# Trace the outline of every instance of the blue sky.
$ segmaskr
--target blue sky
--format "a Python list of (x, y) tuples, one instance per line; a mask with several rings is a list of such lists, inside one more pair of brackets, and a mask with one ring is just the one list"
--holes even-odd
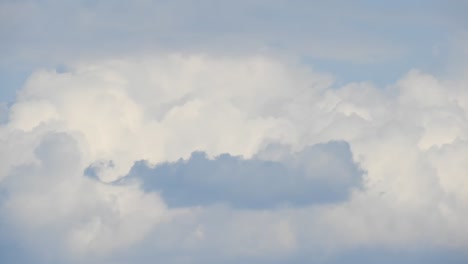
[(468, 263), (468, 212), (468, 63), (468, 1), (306, 1), (258, 0), (222, 1), (154, 0), (118, 1), (0, 0), (0, 263), (122, 264), (171, 263), (448, 263)]

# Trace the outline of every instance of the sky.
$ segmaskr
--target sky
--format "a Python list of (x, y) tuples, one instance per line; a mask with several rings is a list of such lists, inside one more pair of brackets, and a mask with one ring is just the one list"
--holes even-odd
[(224, 1), (154, 0), (118, 1), (102, 0), (0, 0), (0, 263), (120, 264), (179, 263), (298, 263), (326, 264), (399, 263), (468, 263), (468, 255), (468, 53), (468, 2), (462, 0), (356, 1), (254, 0)]

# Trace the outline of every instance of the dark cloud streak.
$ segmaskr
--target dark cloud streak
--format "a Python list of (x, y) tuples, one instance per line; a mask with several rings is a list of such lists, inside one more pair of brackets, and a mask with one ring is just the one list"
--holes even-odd
[[(152, 168), (144, 161), (136, 162), (128, 176), (124, 177), (120, 182), (136, 179), (142, 181), (142, 187), (146, 192), (159, 191), (170, 206), (175, 207), (207, 205), (219, 203), (226, 203), (237, 208), (271, 208), (277, 206), (303, 206), (314, 204), (339, 202), (347, 199), (352, 189), (361, 187), (363, 173), (353, 161), (349, 146), (346, 142), (331, 142), (307, 147), (300, 152), (292, 155), (285, 161), (269, 161), (257, 159), (245, 159), (227, 154), (223, 154), (213, 159), (209, 159), (204, 152), (193, 152), (188, 160), (181, 160), (171, 163), (163, 163)], [(88, 174), (92, 175), (92, 170), (88, 169)]]

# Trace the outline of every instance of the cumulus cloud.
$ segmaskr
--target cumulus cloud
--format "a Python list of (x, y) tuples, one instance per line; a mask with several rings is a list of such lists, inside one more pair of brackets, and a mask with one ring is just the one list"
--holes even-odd
[(38, 138), (38, 144), (34, 149), (34, 160), (30, 163), (16, 166), (2, 182), (1, 186), (6, 193), (1, 205), (1, 222), (8, 227), (5, 236), (20, 241), (20, 248), (46, 262), (62, 261), (76, 254), (103, 254), (118, 248), (124, 247), (140, 239), (155, 225), (170, 218), (170, 214), (166, 209), (164, 202), (155, 194), (143, 194), (136, 186), (116, 187), (96, 184), (83, 176), (82, 171), (81, 154), (77, 145), (77, 141), (71, 136), (63, 132), (58, 133), (50, 132)]
[[(429, 250), (440, 256), (453, 252), (453, 262), (467, 259), (468, 234), (465, 227), (468, 205), (466, 168), (468, 153), (468, 99), (465, 80), (447, 81), (414, 69), (389, 87), (376, 87), (368, 83), (352, 83), (336, 88), (330, 75), (317, 73), (298, 63), (265, 56), (224, 57), (220, 56), (167, 54), (144, 58), (140, 57), (70, 63), (65, 71), (39, 70), (32, 74), (8, 111), (7, 120), (0, 127), (0, 252), (17, 250), (43, 263), (152, 263), (156, 259), (171, 263), (231, 262), (240, 261), (271, 262), (303, 261), (321, 263), (341, 263), (345, 257), (362, 252), (371, 256), (379, 251), (384, 260), (386, 252), (402, 252), (402, 257), (423, 254)], [(2, 260), (13, 261), (10, 253)]]
[(90, 159), (89, 163), (99, 160), (114, 160), (116, 173), (107, 180), (126, 174), (135, 160), (145, 159), (158, 162), (186, 157), (193, 151), (199, 149), (206, 151), (210, 156), (228, 152), (235, 155), (252, 156), (260, 144), (268, 139), (293, 143), (289, 133), (296, 133), (289, 120), (277, 117), (283, 112), (294, 111), (295, 101), (315, 100), (316, 95), (330, 83), (330, 78), (316, 74), (300, 67), (295, 70), (276, 60), (265, 57), (231, 58), (214, 58), (203, 56), (184, 56), (175, 54), (146, 60), (136, 59), (77, 65), (68, 72), (40, 71), (31, 76), (25, 87), (19, 94), (17, 101), (10, 109), (9, 124), (12, 128), (29, 131), (44, 125), (58, 129), (65, 129), (75, 132), (79, 139), (90, 144), (83, 144)]

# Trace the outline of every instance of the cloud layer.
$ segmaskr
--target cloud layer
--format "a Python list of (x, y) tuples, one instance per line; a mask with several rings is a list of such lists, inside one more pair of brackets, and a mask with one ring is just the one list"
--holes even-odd
[(465, 4), (461, 1), (432, 0), (428, 2), (412, 1), (395, 1), (376, 4), (369, 1), (354, 3), (342, 0), (324, 1), (245, 0), (229, 1), (200, 0), (195, 3), (185, 0), (162, 1), (158, 0), (113, 1), (107, 0), (94, 1), (90, 0), (68, 1), (46, 0), (37, 1), (25, 0), (15, 1), (5, 0), (0, 2), (0, 33), (2, 40), (0, 51), (0, 101), (12, 102), (17, 91), (31, 73), (42, 67), (61, 67), (71, 61), (111, 58), (118, 56), (145, 56), (150, 53), (159, 52), (205, 53), (222, 55), (247, 54), (278, 54), (295, 57), (311, 63), (317, 68), (334, 72), (342, 82), (369, 80), (383, 84), (391, 83), (411, 68), (416, 67), (433, 72), (441, 72), (445, 66), (446, 58), (454, 49), (452, 43), (466, 28)]

